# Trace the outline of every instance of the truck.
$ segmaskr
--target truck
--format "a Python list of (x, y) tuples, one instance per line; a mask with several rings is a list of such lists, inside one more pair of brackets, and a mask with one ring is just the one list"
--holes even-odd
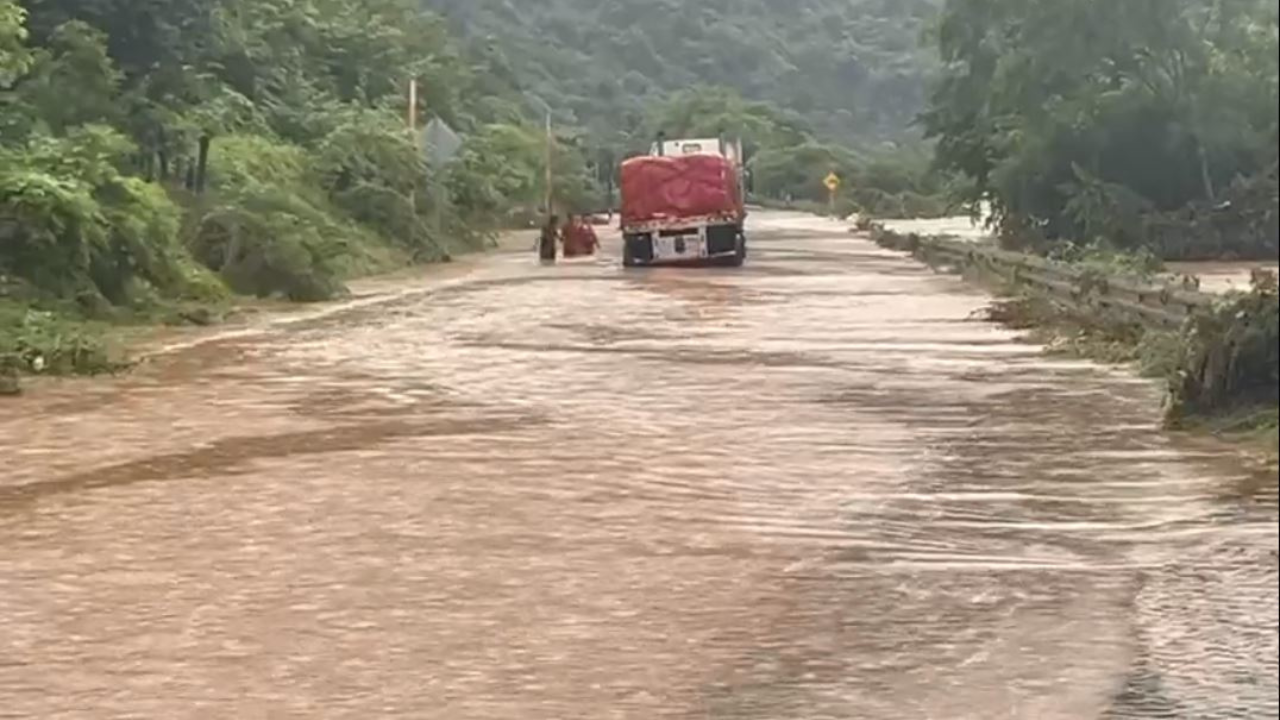
[(625, 161), (621, 167), (621, 227), (623, 238), (623, 264), (627, 267), (673, 265), (698, 266), (742, 266), (748, 253), (745, 234), (744, 171), (741, 142), (721, 138), (668, 140), (660, 135), (648, 153)]

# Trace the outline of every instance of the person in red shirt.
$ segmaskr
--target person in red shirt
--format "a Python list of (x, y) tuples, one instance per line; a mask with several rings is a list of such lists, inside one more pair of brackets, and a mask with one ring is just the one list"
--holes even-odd
[(576, 218), (573, 214), (569, 214), (561, 231), (564, 255), (567, 258), (577, 257), (580, 253), (579, 251), (580, 243), (580, 235)]
[(581, 230), (582, 246), (586, 255), (594, 255), (600, 247), (600, 242), (596, 232), (589, 219), (584, 216), (579, 218), (579, 223)]
[(599, 247), (599, 241), (593, 227), (581, 216), (570, 215), (563, 231), (564, 252), (566, 257), (576, 257), (593, 255)]

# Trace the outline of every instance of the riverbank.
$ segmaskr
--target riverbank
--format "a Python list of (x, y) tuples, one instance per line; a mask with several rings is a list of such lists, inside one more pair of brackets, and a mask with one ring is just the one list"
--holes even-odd
[(164, 307), (153, 312), (124, 315), (111, 319), (90, 319), (69, 306), (26, 303), (0, 297), (0, 396), (16, 394), (41, 382), (62, 377), (108, 375), (126, 371), (137, 363), (176, 347), (188, 347), (210, 338), (335, 311), (357, 305), (377, 303), (414, 290), (422, 281), (438, 281), (468, 273), (476, 262), (490, 254), (526, 251), (532, 244), (534, 230), (514, 230), (498, 233), (485, 248), (453, 256), (440, 262), (418, 264), (348, 280), (343, 298), (318, 302), (298, 302), (285, 299), (234, 296), (224, 302)]

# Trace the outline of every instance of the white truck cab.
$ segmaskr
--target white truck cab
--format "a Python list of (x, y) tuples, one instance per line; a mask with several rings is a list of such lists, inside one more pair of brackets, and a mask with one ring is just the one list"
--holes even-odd
[(730, 160), (738, 169), (743, 166), (741, 141), (727, 141), (722, 138), (700, 138), (693, 139), (661, 140), (652, 144), (650, 148), (650, 155), (669, 156), (678, 156), (696, 154), (709, 154), (718, 155)]

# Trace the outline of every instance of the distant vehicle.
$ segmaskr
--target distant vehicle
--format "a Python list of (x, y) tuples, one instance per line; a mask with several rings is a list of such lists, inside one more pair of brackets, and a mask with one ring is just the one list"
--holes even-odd
[(746, 259), (747, 245), (743, 227), (747, 215), (744, 203), (744, 177), (741, 142), (728, 142), (722, 138), (667, 140), (661, 137), (650, 147), (650, 155), (629, 159), (621, 166), (621, 226), (624, 242), (624, 265), (629, 267), (664, 265), (718, 265), (741, 266)]

